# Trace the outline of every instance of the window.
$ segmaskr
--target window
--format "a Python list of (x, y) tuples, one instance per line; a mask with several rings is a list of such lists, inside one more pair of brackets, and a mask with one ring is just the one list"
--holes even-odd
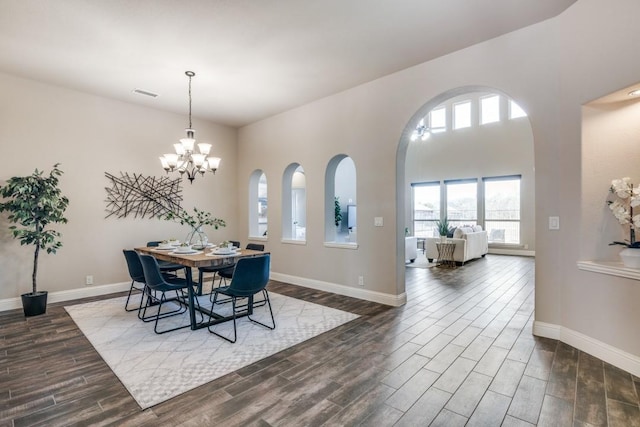
[(527, 116), (526, 112), (517, 104), (512, 100), (509, 100), (509, 119), (513, 119)]
[(413, 223), (414, 235), (418, 237), (432, 237), (437, 235), (435, 228), (435, 221), (440, 219), (440, 182), (425, 183), (412, 184), (413, 202)]
[(520, 176), (512, 176), (510, 177), (484, 178), (485, 215), (485, 228), (487, 232), (490, 243), (520, 244)]
[(496, 122), (500, 121), (500, 97), (497, 95), (491, 95), (480, 99), (480, 111), (481, 109), (480, 123), (482, 125)]
[(249, 235), (252, 237), (267, 237), (267, 181), (266, 176), (261, 170), (257, 170), (252, 173), (249, 182)]
[(429, 114), (429, 121), (431, 133), (440, 133), (446, 131), (446, 107), (441, 107), (432, 110)]
[(453, 109), (453, 117), (454, 123), (452, 128), (457, 129), (467, 128), (471, 126), (471, 101), (465, 101), (463, 102), (454, 104)]
[(478, 203), (477, 190), (477, 180), (454, 180), (452, 181), (445, 181), (446, 191), (446, 215), (451, 225), (455, 227), (465, 225), (475, 225), (477, 222)]

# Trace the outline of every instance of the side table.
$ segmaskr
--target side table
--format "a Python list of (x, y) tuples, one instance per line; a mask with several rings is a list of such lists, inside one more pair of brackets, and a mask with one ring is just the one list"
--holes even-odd
[(455, 268), (456, 264), (454, 260), (453, 255), (455, 249), (456, 243), (452, 242), (442, 242), (440, 243), (436, 243), (436, 247), (438, 252), (438, 266), (453, 268)]

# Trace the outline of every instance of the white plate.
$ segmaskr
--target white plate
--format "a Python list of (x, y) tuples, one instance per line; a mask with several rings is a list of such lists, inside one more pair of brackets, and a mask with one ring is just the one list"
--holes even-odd
[(193, 247), (197, 247), (202, 249), (207, 248), (211, 248), (215, 247), (215, 245), (211, 243), (209, 243), (205, 245), (204, 248), (200, 245), (196, 244), (193, 245)]
[(171, 246), (166, 247), (162, 247), (161, 246), (157, 247), (153, 250), (165, 251), (170, 250), (174, 250), (175, 248)]
[(227, 248), (219, 248), (212, 250), (212, 252), (211, 253), (215, 255), (232, 255), (237, 253), (237, 250), (235, 249), (230, 250)]
[(202, 251), (194, 250), (193, 249), (188, 251), (183, 251), (175, 250), (172, 252), (171, 252), (172, 254), (181, 255), (191, 255), (198, 254), (202, 253)]

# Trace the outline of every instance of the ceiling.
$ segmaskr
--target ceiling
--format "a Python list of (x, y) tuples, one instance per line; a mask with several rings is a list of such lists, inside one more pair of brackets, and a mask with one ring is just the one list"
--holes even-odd
[[(107, 97), (179, 113), (188, 112), (186, 70), (193, 70), (193, 115), (230, 126), (241, 126), (540, 21), (550, 18), (562, 12), (577, 0), (297, 0), (0, 0), (0, 71)], [(131, 93), (136, 88), (159, 94), (156, 98)]]

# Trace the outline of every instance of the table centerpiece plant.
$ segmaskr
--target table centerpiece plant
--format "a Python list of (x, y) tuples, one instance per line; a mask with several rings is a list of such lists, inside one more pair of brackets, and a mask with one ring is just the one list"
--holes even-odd
[(193, 209), (194, 213), (193, 215), (189, 214), (186, 210), (170, 211), (163, 215), (161, 219), (178, 222), (182, 225), (188, 225), (191, 229), (184, 241), (186, 243), (193, 246), (202, 248), (206, 247), (208, 243), (208, 239), (202, 228), (204, 226), (211, 226), (216, 229), (227, 226), (224, 220), (214, 217), (210, 212), (206, 212), (195, 207)]
[(38, 291), (37, 285), (38, 262), (41, 249), (50, 254), (55, 254), (62, 246), (61, 233), (50, 228), (50, 224), (62, 224), (67, 223), (64, 213), (69, 203), (68, 198), (62, 195), (59, 185), (59, 177), (64, 173), (59, 168), (59, 164), (55, 164), (52, 170), (47, 176), (37, 169), (29, 176), (10, 178), (4, 186), (0, 187), (0, 195), (5, 199), (0, 205), (0, 212), (9, 212), (8, 219), (9, 223), (18, 224), (9, 227), (14, 238), (20, 240), (21, 245), (34, 245), (32, 279), (32, 292), (21, 295), (23, 309), (25, 316), (34, 316), (46, 313), (48, 291)]
[(634, 208), (640, 206), (640, 186), (634, 186), (629, 177), (623, 177), (625, 178), (612, 180), (609, 190), (610, 194), (615, 195), (615, 200), (610, 200), (607, 202), (610, 210), (621, 225), (628, 227), (629, 235), (629, 240), (621, 241), (614, 241), (609, 244), (625, 246), (620, 255), (626, 267), (640, 268), (640, 242), (636, 241), (635, 230), (640, 227), (640, 214), (634, 214)]

